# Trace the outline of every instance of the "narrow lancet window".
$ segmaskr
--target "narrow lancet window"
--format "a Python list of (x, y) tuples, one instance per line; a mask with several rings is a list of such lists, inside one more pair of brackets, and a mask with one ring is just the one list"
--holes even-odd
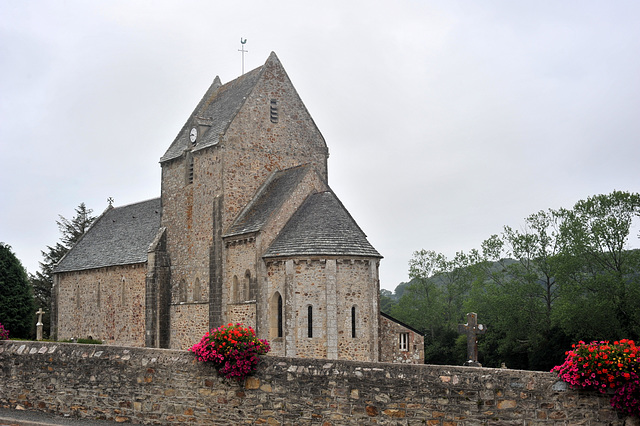
[(354, 305), (351, 309), (351, 336), (352, 338), (356, 338), (356, 308)]
[(121, 280), (121, 304), (124, 305), (125, 305), (126, 301), (126, 281), (124, 275)]
[(278, 296), (277, 317), (277, 337), (283, 337), (283, 302), (282, 298), (279, 294)]
[(313, 309), (311, 305), (309, 305), (308, 308), (307, 318), (308, 338), (312, 338), (313, 336)]

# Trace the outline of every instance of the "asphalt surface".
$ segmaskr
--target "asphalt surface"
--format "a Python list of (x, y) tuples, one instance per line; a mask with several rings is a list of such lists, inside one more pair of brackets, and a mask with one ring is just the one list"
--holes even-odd
[(0, 408), (0, 426), (55, 426), (66, 425), (81, 426), (85, 425), (90, 426), (106, 426), (121, 425), (124, 423), (119, 423), (112, 421), (103, 420), (83, 419), (68, 417), (37, 411), (21, 410)]

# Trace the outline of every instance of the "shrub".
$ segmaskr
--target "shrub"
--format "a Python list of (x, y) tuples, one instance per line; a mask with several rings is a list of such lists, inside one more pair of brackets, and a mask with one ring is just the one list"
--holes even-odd
[(0, 322), (0, 340), (7, 340), (9, 337), (9, 330), (5, 329), (5, 328)]
[(624, 414), (640, 417), (640, 363), (638, 349), (632, 340), (623, 339), (612, 344), (608, 341), (592, 342), (587, 344), (581, 340), (577, 345), (572, 345), (572, 350), (566, 352), (567, 357), (562, 365), (554, 367), (551, 371), (556, 372), (561, 379), (568, 383), (573, 388), (595, 389), (602, 393), (613, 390), (614, 394), (610, 402), (613, 408)]
[(259, 355), (263, 355), (269, 352), (270, 348), (269, 344), (266, 340), (257, 338), (254, 331), (251, 327), (244, 327), (241, 323), (234, 324), (230, 323), (206, 333), (197, 344), (188, 349), (194, 353), (199, 361), (213, 363), (220, 374), (227, 378), (232, 378), (241, 381), (255, 370), (259, 360)]

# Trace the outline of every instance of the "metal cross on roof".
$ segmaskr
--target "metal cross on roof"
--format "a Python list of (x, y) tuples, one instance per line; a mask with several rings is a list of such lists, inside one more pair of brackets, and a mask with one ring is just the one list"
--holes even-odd
[(244, 54), (249, 51), (244, 49), (244, 47), (247, 41), (247, 39), (244, 39), (243, 41), (242, 36), (240, 40), (241, 44), (241, 49), (238, 49), (238, 51), (242, 52), (242, 74), (244, 74)]

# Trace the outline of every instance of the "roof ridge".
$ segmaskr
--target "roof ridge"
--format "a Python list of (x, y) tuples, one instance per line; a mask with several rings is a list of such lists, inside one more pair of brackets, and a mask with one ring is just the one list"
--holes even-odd
[(56, 265), (53, 272), (57, 273), (91, 269), (107, 266), (130, 264), (146, 261), (149, 244), (154, 238), (160, 225), (161, 211), (161, 198), (155, 198), (118, 207), (109, 206), (92, 224), (83, 235)]
[[(296, 187), (313, 168), (307, 163), (272, 172), (258, 189), (254, 193), (251, 199), (234, 219), (228, 230), (223, 236), (226, 237), (255, 231), (248, 231), (245, 226), (241, 233), (238, 228), (247, 218), (247, 214), (251, 218), (251, 212), (258, 203), (263, 203), (265, 195), (268, 191), (272, 190), (271, 186), (276, 180), (281, 179), (288, 174), (301, 169), (301, 175), (296, 178), (294, 174), (295, 183)], [(271, 209), (277, 209), (281, 207), (285, 200), (280, 198), (276, 195), (271, 194), (270, 200), (277, 203), (277, 205), (272, 205)], [(264, 222), (261, 226), (265, 224), (274, 212), (271, 210), (265, 219), (263, 218)]]
[(246, 95), (239, 104), (231, 116), (231, 119), (223, 126), (222, 130), (222, 134), (225, 134), (231, 124), (235, 118), (255, 89), (263, 74), (264, 74), (265, 66), (271, 59), (271, 54), (266, 62), (262, 65), (242, 75), (222, 86), (221, 88), (227, 85), (234, 83), (240, 83), (240, 80), (249, 75), (253, 73), (258, 73), (255, 82)]
[(363, 235), (367, 238), (366, 234), (358, 224), (349, 211), (344, 205), (340, 199), (335, 193), (332, 189), (327, 183), (328, 190), (323, 192), (331, 192), (344, 211), (345, 211), (351, 220)]
[(89, 227), (85, 231), (80, 237), (67, 251), (53, 266), (53, 272), (55, 273), (56, 268), (61, 264), (78, 243), (84, 239), (85, 237), (94, 227), (110, 210), (115, 209), (110, 203), (101, 214), (93, 220)]
[(201, 110), (205, 102), (205, 100), (210, 98), (219, 88), (223, 86), (221, 82), (220, 78), (217, 74), (216, 76), (211, 84), (194, 109), (176, 135), (174, 139), (169, 148), (170, 149), (171, 145), (175, 144), (182, 134), (187, 128), (195, 117), (196, 116), (196, 112)]
[[(194, 151), (217, 145), (221, 136), (225, 133), (256, 87), (263, 75), (267, 64), (276, 63), (284, 69), (273, 51), (264, 64), (245, 73), (222, 85), (218, 75), (214, 80), (185, 122), (174, 139), (160, 159), (161, 163), (179, 158), (185, 150), (190, 148), (187, 135), (188, 129), (198, 118), (212, 118), (214, 126), (210, 128), (193, 148)], [(211, 108), (216, 109), (217, 102), (225, 106), (223, 116), (206, 117)], [(238, 97), (234, 100), (233, 95)]]
[[(120, 206), (115, 207), (111, 206), (110, 207), (114, 209), (121, 209), (123, 208), (132, 206), (153, 201), (160, 199), (162, 198), (160, 197), (155, 197), (144, 200), (135, 202), (134, 202)], [(107, 210), (109, 208), (108, 206)]]
[(256, 203), (268, 185), (274, 180), (276, 175), (280, 171), (278, 170), (273, 172), (272, 172), (254, 194), (250, 200), (234, 219), (231, 223), (230, 230), (234, 226), (236, 222), (246, 214)]
[(382, 258), (367, 239), (365, 234), (332, 190), (330, 189), (309, 194), (303, 202), (288, 220), (280, 233), (265, 252), (263, 258), (308, 256), (312, 255), (329, 256), (356, 256)]

